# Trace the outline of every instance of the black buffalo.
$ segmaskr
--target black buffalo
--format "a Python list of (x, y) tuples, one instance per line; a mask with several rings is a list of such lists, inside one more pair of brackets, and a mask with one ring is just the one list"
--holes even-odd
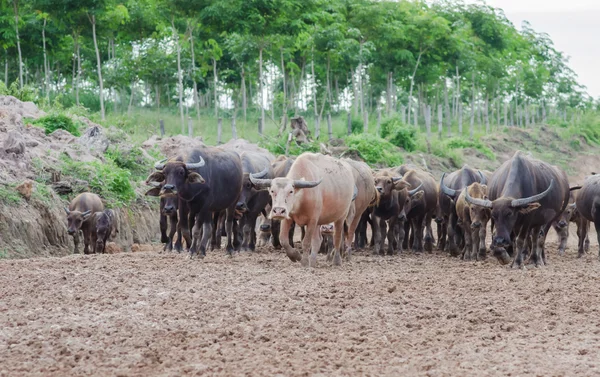
[[(578, 212), (581, 217), (586, 220), (594, 223), (599, 242), (600, 240), (600, 175), (593, 174), (592, 176), (586, 177), (585, 181), (577, 195), (575, 203)], [(578, 255), (582, 256), (585, 250), (585, 240), (588, 235), (588, 227), (586, 223), (586, 226), (581, 226), (578, 231), (579, 235)]]
[(545, 264), (546, 260), (543, 248), (547, 231), (551, 225), (561, 214), (569, 203), (569, 185), (566, 173), (557, 167), (524, 155), (518, 150), (512, 158), (505, 162), (493, 175), (488, 185), (488, 199), (474, 199), (466, 192), (465, 200), (472, 205), (478, 205), (491, 209), (491, 216), (495, 229), (492, 239), (492, 249), (500, 261), (504, 263), (509, 263), (510, 259), (505, 249), (513, 245), (515, 251), (512, 266), (519, 269), (523, 262), (523, 255), (527, 253), (527, 243), (531, 238), (531, 262), (538, 266)]
[[(189, 216), (180, 210), (179, 221), (182, 234), (187, 244), (191, 244), (190, 251), (191, 259), (198, 253), (205, 257), (208, 241), (211, 236), (215, 238), (216, 227), (213, 227), (213, 215), (226, 210), (227, 252), (231, 255), (233, 251), (232, 239), (233, 233), (233, 224), (236, 204), (241, 192), (243, 175), (241, 160), (237, 153), (214, 147), (203, 147), (165, 162), (160, 160), (155, 166), (157, 171), (151, 174), (147, 180), (150, 184), (161, 183), (160, 197), (177, 196), (187, 204), (184, 209), (189, 212)], [(192, 231), (193, 241), (190, 236), (190, 221), (194, 222)]]

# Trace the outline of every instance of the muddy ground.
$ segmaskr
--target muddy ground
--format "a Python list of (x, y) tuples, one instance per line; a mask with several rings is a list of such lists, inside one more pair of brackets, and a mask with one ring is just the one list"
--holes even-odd
[(243, 253), (231, 258), (216, 250), (202, 260), (190, 261), (183, 255), (149, 252), (0, 261), (0, 375), (101, 375), (106, 376), (193, 375), (400, 375), (465, 376), (499, 375), (514, 376), (587, 376), (600, 374), (600, 361), (596, 355), (600, 345), (600, 280), (596, 236), (592, 237), (592, 250), (582, 259), (576, 259), (575, 238), (570, 239), (571, 248), (564, 257), (557, 256), (555, 237), (549, 236), (550, 266), (513, 271), (490, 260), (483, 262), (464, 262), (440, 254), (420, 255), (406, 253), (398, 257), (375, 257), (362, 253), (338, 269), (327, 265), (321, 255), (317, 269), (307, 269), (290, 262), (282, 253), (271, 250), (253, 254)]

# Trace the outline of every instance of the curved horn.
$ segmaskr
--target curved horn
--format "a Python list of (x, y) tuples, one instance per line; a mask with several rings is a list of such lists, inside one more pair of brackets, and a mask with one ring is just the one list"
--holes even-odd
[(318, 185), (322, 182), (322, 178), (317, 181), (313, 181), (295, 180), (293, 183), (293, 187), (298, 189), (307, 188), (312, 188), (317, 186)]
[(64, 210), (68, 216), (70, 214), (70, 210), (66, 207), (64, 207)]
[(403, 177), (401, 174), (400, 177), (392, 177), (392, 182), (395, 183), (403, 179)]
[(423, 185), (423, 183), (421, 183), (418, 187), (412, 190), (409, 190), (408, 192), (409, 196), (413, 196), (415, 194), (420, 190)]
[(159, 182), (151, 181), (146, 183), (148, 184), (146, 185), (153, 187), (161, 187), (161, 184)]
[(554, 185), (554, 179), (552, 179), (548, 188), (543, 192), (539, 194), (526, 198), (516, 199), (511, 202), (511, 207), (519, 207), (527, 205), (538, 201), (542, 199), (553, 189)]
[(252, 174), (251, 175), (250, 173), (249, 178), (253, 186), (260, 190), (269, 188), (271, 185), (272, 179), (262, 179), (254, 178)]
[(352, 195), (352, 200), (353, 202), (356, 198), (358, 194), (358, 188), (355, 184), (354, 188), (353, 197)]
[(480, 206), (485, 208), (489, 208), (491, 209), (493, 205), (492, 201), (484, 199), (479, 199), (473, 198), (470, 196), (467, 188), (465, 188), (465, 200), (468, 204)]
[(165, 165), (164, 162), (167, 161), (167, 158), (161, 160), (157, 162), (156, 162), (154, 166), (156, 170), (163, 170)]
[(457, 194), (456, 190), (452, 189), (448, 187), (444, 184), (444, 180), (446, 173), (443, 173), (443, 174), (440, 181), (440, 187), (443, 193), (448, 196), (452, 198), (455, 198)]
[(91, 214), (92, 211), (90, 210), (88, 210), (84, 212), (83, 211), (82, 216), (86, 216), (90, 214)]
[(258, 173), (252, 173), (248, 175), (252, 177), (258, 179), (264, 178), (267, 174), (269, 170), (269, 169), (267, 166), (264, 170)]
[(485, 185), (487, 185), (487, 180), (483, 173), (479, 170), (478, 171), (478, 172), (480, 176), (480, 184)]
[(204, 159), (200, 156), (197, 157), (199, 157), (199, 161), (194, 163), (186, 163), (186, 167), (188, 170), (195, 169), (199, 168), (205, 165), (205, 163)]
[(582, 186), (573, 186), (575, 187), (570, 187), (569, 191), (573, 191), (578, 190), (582, 188)]

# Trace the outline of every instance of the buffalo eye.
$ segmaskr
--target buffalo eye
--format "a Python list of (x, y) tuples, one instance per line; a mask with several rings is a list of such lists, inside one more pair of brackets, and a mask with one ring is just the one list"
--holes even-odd
[(182, 170), (180, 170), (178, 174), (181, 176), (184, 176), (185, 172)]
[(512, 211), (506, 211), (504, 214), (504, 216), (509, 217), (512, 215)]
[(246, 186), (246, 188), (250, 189), (252, 187), (250, 183), (247, 183)]
[(393, 182), (390, 180), (388, 180), (388, 184), (391, 184)]
[(293, 190), (291, 190), (290, 189), (289, 194), (293, 194)]

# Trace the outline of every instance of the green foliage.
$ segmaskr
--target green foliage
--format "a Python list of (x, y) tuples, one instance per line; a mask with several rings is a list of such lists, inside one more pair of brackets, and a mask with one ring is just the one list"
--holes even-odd
[[(287, 135), (283, 135), (279, 138), (266, 138), (259, 142), (260, 146), (268, 150), (275, 155), (281, 155), (285, 154), (286, 150)], [(305, 143), (298, 145), (295, 141), (291, 141), (289, 148), (289, 155), (297, 156), (305, 152), (319, 152), (320, 150), (319, 142)]]
[(88, 182), (90, 190), (97, 194), (111, 203), (127, 203), (136, 198), (134, 189), (130, 180), (131, 176), (131, 172), (119, 167), (114, 161), (109, 158), (103, 163), (95, 161), (91, 162), (82, 162), (73, 160), (64, 154), (60, 159), (61, 163), (61, 170), (64, 175)]
[(460, 149), (452, 149), (447, 146), (443, 141), (436, 140), (432, 140), (430, 144), (432, 154), (438, 157), (443, 158), (449, 159), (453, 166), (457, 168), (462, 166), (464, 161), (464, 157)]
[(580, 122), (575, 126), (573, 126), (574, 131), (579, 135), (584, 138), (587, 143), (591, 145), (600, 145), (600, 116), (596, 114), (587, 114), (582, 117)]
[(444, 141), (445, 145), (450, 149), (457, 149), (472, 148), (477, 150), (491, 160), (495, 160), (495, 155), (491, 149), (490, 149), (478, 140), (477, 141), (464, 139), (460, 138), (451, 138)]
[(19, 87), (18, 78), (8, 88), (4, 82), (0, 81), (0, 95), (8, 95), (13, 96), (20, 100), (24, 102), (30, 102), (35, 100), (36, 98), (35, 90), (31, 86), (27, 86), (27, 85), (20, 89)]
[(32, 193), (32, 199), (36, 200), (44, 204), (49, 205), (52, 203), (52, 196), (51, 189), (44, 183), (42, 183), (36, 182), (35, 186)]
[(6, 205), (13, 206), (20, 204), (22, 198), (20, 194), (15, 190), (15, 185), (9, 184), (11, 185), (0, 185), (0, 202)]
[(134, 179), (141, 180), (148, 174), (148, 166), (150, 166), (150, 162), (146, 160), (140, 148), (135, 146), (127, 149), (119, 148), (115, 146), (111, 146), (106, 152), (105, 154), (115, 165), (124, 170), (128, 170)]
[(353, 117), (351, 121), (351, 130), (352, 134), (362, 134), (364, 131), (364, 123), (362, 119)]
[(358, 151), (368, 164), (373, 165), (396, 166), (402, 164), (403, 160), (400, 150), (388, 141), (374, 135), (368, 134), (356, 135), (354, 134), (349, 136), (345, 140), (346, 144), (350, 149)]
[(399, 117), (392, 117), (381, 123), (381, 137), (388, 140), (393, 144), (406, 150), (407, 151), (411, 152), (415, 150), (417, 145), (416, 141), (417, 133), (416, 128), (404, 125)]
[(67, 131), (75, 136), (80, 136), (81, 134), (78, 126), (69, 116), (62, 114), (55, 113), (57, 114), (51, 114), (40, 118), (32, 122), (32, 124), (39, 126), (45, 129), (45, 134), (50, 134), (56, 130), (61, 129)]

